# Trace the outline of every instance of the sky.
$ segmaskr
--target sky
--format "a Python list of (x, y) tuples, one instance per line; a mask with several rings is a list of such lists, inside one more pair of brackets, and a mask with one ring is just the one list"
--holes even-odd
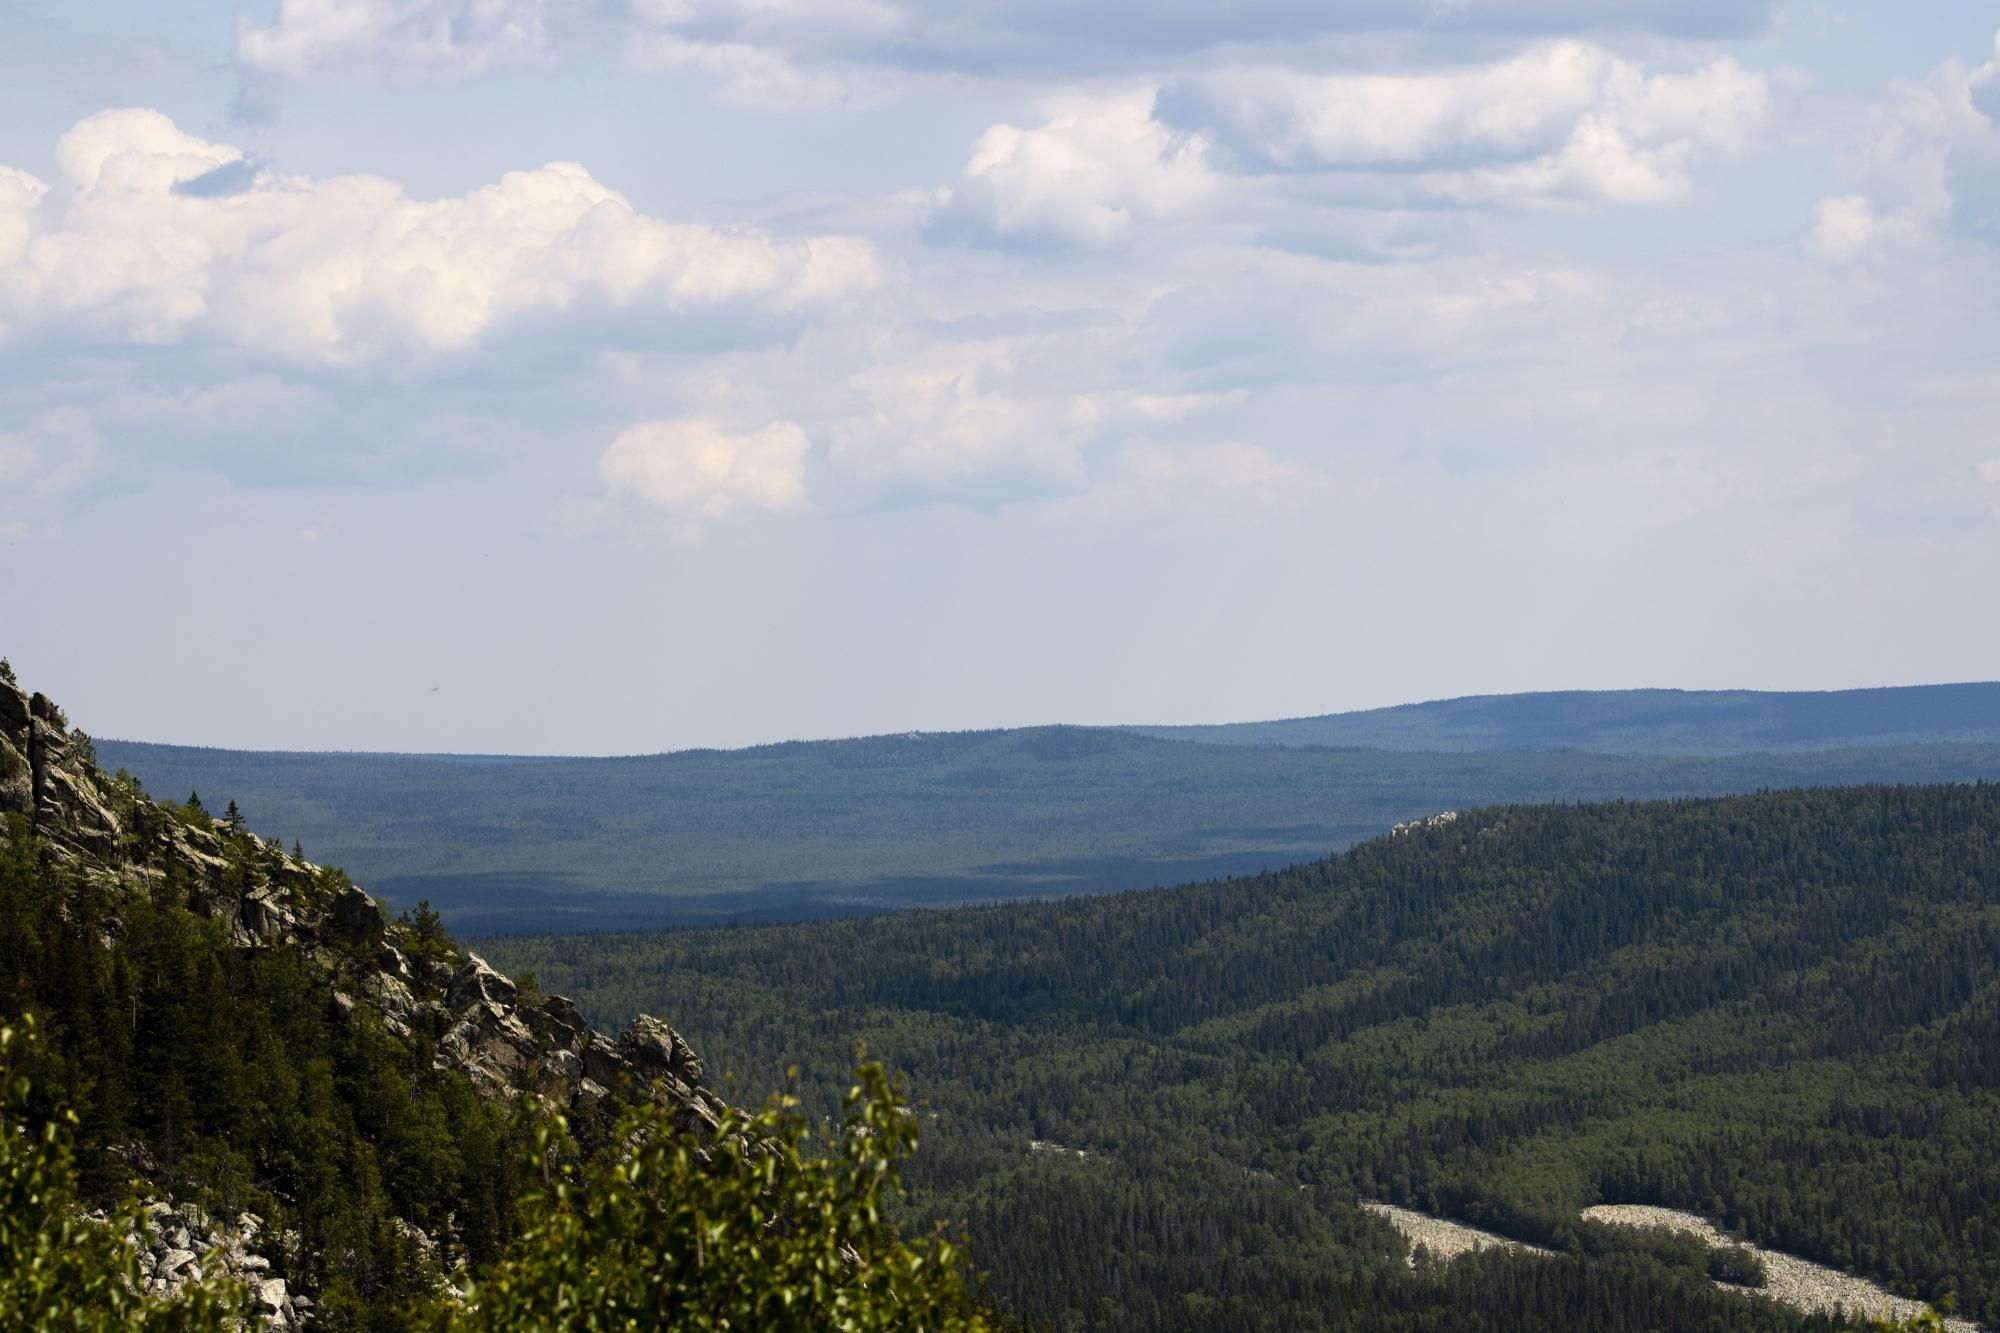
[(1812, 689), (1994, 678), (2000, 639), (2000, 11), (1990, 4), (1731, 0), (1096, 0), (9, 0), (0, 0), (0, 654), (96, 735), (235, 747), (577, 754), (1051, 722), (1204, 722), (1305, 715), (1481, 692), (1646, 686)]

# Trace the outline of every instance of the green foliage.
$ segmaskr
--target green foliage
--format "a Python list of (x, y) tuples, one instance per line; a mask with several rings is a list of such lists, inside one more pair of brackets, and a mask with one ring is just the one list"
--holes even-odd
[(1902, 1320), (1880, 1319), (1871, 1321), (1867, 1326), (1869, 1333), (1943, 1333), (1947, 1326), (1939, 1309), (1934, 1308)]
[(1766, 1287), (1768, 1280), (1767, 1269), (1761, 1257), (1744, 1246), (1727, 1246), (1713, 1248), (1708, 1257), (1705, 1270), (1710, 1278), (1719, 1282), (1755, 1288)]
[[(520, 1133), (458, 1073), (434, 1068), (429, 1036), (391, 1034), (364, 1005), (349, 1015), (334, 997), (341, 986), (358, 995), (374, 960), (339, 956), (328, 966), (289, 949), (236, 950), (219, 924), (187, 909), (192, 890), (185, 868), (170, 864), (164, 879), (110, 887), (54, 860), (18, 820), (0, 847), (0, 1019), (36, 1011), (44, 1027), (32, 1108), (43, 1124), (72, 1112), (79, 1194), (87, 1207), (113, 1206), (127, 1189), (127, 1170), (111, 1149), (144, 1144), (156, 1189), (226, 1216), (247, 1210), (266, 1218), (270, 1233), (297, 1232), (299, 1244), (270, 1254), (275, 1273), (321, 1302), (314, 1323), (328, 1333), (399, 1328), (435, 1305), (442, 1266), (493, 1261), (511, 1237)], [(248, 836), (223, 840), (225, 882), (269, 851)], [(138, 844), (160, 811), (133, 803), (120, 813)], [(426, 1255), (403, 1225), (422, 1227), (440, 1242), (437, 1255)]]
[[(830, 1107), (855, 1037), (908, 1074), (927, 1129), (904, 1217), (963, 1220), (977, 1239), (995, 1293), (1021, 1314), (1079, 1328), (1201, 1328), (1221, 1301), (1244, 1328), (1330, 1328), (1326, 1310), (1378, 1308), (1377, 1263), (1400, 1267), (1400, 1242), (1353, 1208), (1356, 1198), (1384, 1199), (1515, 1235), (1626, 1275), (1656, 1308), (1678, 1308), (1709, 1287), (1705, 1252), (1612, 1239), (1577, 1215), (1594, 1202), (1658, 1204), (1704, 1214), (1751, 1242), (1844, 1268), (1921, 1299), (1953, 1291), (1976, 1319), (2000, 1311), (2000, 787), (1785, 791), (1709, 802), (1491, 809), (1280, 874), (1142, 894), (768, 928), (489, 941), (485, 952), (612, 1021), (639, 1009), (672, 1014), (713, 1068), (763, 1086), (795, 1062), (809, 1107)], [(1628, 1327), (1597, 1279), (1575, 1278), (1573, 1327)], [(1501, 1302), (1452, 1326), (1537, 1327)]]
[(456, 957), (457, 949), (446, 932), (440, 916), (425, 899), (419, 902), (413, 912), (399, 913), (399, 923), (407, 929), (406, 951), (413, 961), (424, 963), (449, 963)]
[[(793, 1102), (754, 1117), (731, 1115), (712, 1146), (674, 1137), (666, 1110), (635, 1110), (607, 1145), (607, 1123), (532, 1122), (484, 1099), (461, 1074), (437, 1067), (434, 1022), (392, 1033), (361, 997), (379, 980), (379, 938), (319, 948), (236, 948), (224, 926), (188, 906), (251, 885), (334, 896), (351, 882), (332, 867), (304, 874), (244, 828), (234, 801), (211, 858), (143, 860), (175, 819), (213, 828), (196, 795), (179, 809), (145, 803), (132, 781), (102, 784), (128, 834), (129, 876), (57, 853), (14, 814), (0, 826), (0, 1021), (35, 1011), (45, 1016), (33, 1083), (16, 1076), (13, 1026), (0, 1027), (0, 1070), (8, 1099), (0, 1125), (0, 1325), (8, 1329), (219, 1329), (245, 1293), (211, 1283), (172, 1303), (141, 1299), (137, 1254), (126, 1250), (128, 1163), (143, 1160), (149, 1190), (225, 1217), (253, 1210), (265, 1218), (272, 1272), (315, 1301), (312, 1327), (322, 1333), (389, 1333), (410, 1328), (721, 1328), (990, 1329), (952, 1242), (904, 1242), (883, 1215), (917, 1131), (879, 1067), (863, 1068), (835, 1142), (818, 1145)], [(425, 903), (397, 935), (428, 977), (463, 957)], [(449, 1282), (480, 1278), (477, 1308), (462, 1307)], [(111, 1222), (91, 1223), (85, 1210), (110, 1206)], [(539, 997), (530, 975), (518, 997)]]
[(103, 1220), (84, 1217), (70, 1137), (76, 1118), (61, 1113), (36, 1125), (30, 1112), (30, 1080), (24, 1071), (35, 1046), (36, 1024), (30, 1015), (17, 1027), (0, 1025), (0, 1310), (8, 1314), (7, 1328), (24, 1333), (122, 1333), (128, 1330), (159, 1333), (217, 1329), (247, 1309), (247, 1293), (213, 1268), (202, 1280), (188, 1283), (171, 1299), (144, 1296), (140, 1254), (125, 1238), (140, 1225), (137, 1208), (129, 1202)]
[[(652, 1105), (629, 1112), (615, 1138), (630, 1149), (608, 1154), (582, 1170), (566, 1165), (548, 1168), (548, 1180), (522, 1201), (527, 1224), (517, 1250), (482, 1279), (449, 1324), (453, 1330), (556, 1330), (578, 1333), (645, 1328), (867, 1333), (906, 1330), (972, 1333), (993, 1328), (966, 1279), (959, 1251), (940, 1235), (910, 1244), (885, 1226), (884, 1203), (917, 1140), (914, 1122), (879, 1065), (862, 1064), (846, 1100), (845, 1117), (826, 1154), (812, 1152), (810, 1127), (791, 1099), (780, 1099), (755, 1116), (732, 1111), (707, 1146), (674, 1132), (668, 1112)], [(532, 1168), (560, 1155), (563, 1124), (550, 1119), (539, 1126)]]

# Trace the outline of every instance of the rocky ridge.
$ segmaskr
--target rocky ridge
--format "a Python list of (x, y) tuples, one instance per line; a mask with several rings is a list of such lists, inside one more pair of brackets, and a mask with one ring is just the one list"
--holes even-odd
[[(528, 992), (473, 953), (452, 946), (433, 924), (399, 918), (340, 873), (197, 811), (149, 800), (125, 774), (109, 778), (97, 768), (90, 741), (51, 700), (0, 677), (0, 815), (24, 816), (50, 856), (104, 891), (114, 908), (120, 894), (182, 893), (190, 910), (222, 924), (233, 949), (292, 949), (327, 971), (334, 1006), (347, 1021), (379, 1023), (390, 1032), (432, 1052), (434, 1067), (459, 1071), (489, 1099), (512, 1100), (532, 1092), (573, 1118), (603, 1121), (636, 1100), (649, 1098), (671, 1109), (679, 1129), (700, 1133), (715, 1129), (726, 1105), (702, 1085), (703, 1063), (679, 1033), (662, 1020), (644, 1015), (615, 1037), (590, 1029), (570, 999)], [(311, 1301), (288, 1292), (250, 1247), (257, 1218), (212, 1219), (198, 1209), (161, 1200), (148, 1207), (155, 1224), (146, 1241), (158, 1289), (167, 1290), (199, 1269), (199, 1256), (216, 1250), (250, 1284), (270, 1327), (289, 1327), (308, 1317)]]

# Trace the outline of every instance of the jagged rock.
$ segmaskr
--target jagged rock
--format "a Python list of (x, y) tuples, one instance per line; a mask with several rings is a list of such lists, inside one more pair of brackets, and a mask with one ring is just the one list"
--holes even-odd
[(377, 955), (378, 965), (385, 976), (406, 984), (413, 976), (405, 955), (394, 946), (385, 944)]
[(541, 1010), (548, 1020), (560, 1045), (573, 1048), (587, 1026), (573, 1001), (566, 997), (552, 994), (544, 999)]
[[(244, 950), (288, 949), (324, 975), (332, 1004), (345, 1014), (375, 1013), (387, 1029), (423, 1054), (429, 1033), (444, 1032), (428, 1050), (435, 1067), (459, 1070), (488, 1098), (511, 1098), (532, 1089), (577, 1117), (602, 1121), (617, 1115), (622, 1099), (650, 1094), (671, 1107), (682, 1130), (712, 1132), (726, 1107), (700, 1085), (703, 1063), (678, 1032), (661, 1020), (644, 1016), (616, 1040), (589, 1028), (572, 1000), (552, 995), (525, 1007), (516, 984), (476, 955), (417, 951), (411, 926), (391, 921), (380, 902), (270, 843), (250, 843), (169, 810), (127, 821), (134, 793), (103, 778), (53, 702), (0, 681), (0, 809), (28, 814), (48, 858), (102, 889), (112, 910), (103, 928), (108, 940), (122, 930), (115, 908), (118, 894), (152, 894), (162, 883), (184, 881), (190, 908), (226, 926), (233, 947)], [(291, 1328), (308, 1322), (315, 1303), (273, 1275), (304, 1258), (297, 1233), (281, 1231), (268, 1239), (269, 1257), (252, 1252), (263, 1220), (245, 1212), (227, 1223), (192, 1206), (150, 1204), (132, 1244), (141, 1253), (148, 1291), (170, 1292), (192, 1279), (213, 1251), (222, 1269), (254, 1285), (264, 1327)], [(139, 1177), (160, 1181), (162, 1169), (143, 1150), (126, 1149), (119, 1157)], [(449, 1225), (443, 1241), (422, 1237), (425, 1252), (449, 1252)], [(143, 847), (128, 836), (127, 826), (150, 831)]]
[(359, 888), (348, 886), (333, 900), (330, 918), (333, 932), (341, 938), (352, 941), (379, 941), (386, 928), (386, 919), (380, 904)]
[(543, 1098), (568, 1104), (574, 1091), (583, 1080), (583, 1067), (581, 1058), (572, 1050), (557, 1048), (541, 1062), (536, 1090)]
[(398, 1035), (406, 1037), (410, 1035), (412, 1022), (419, 1010), (418, 1002), (408, 986), (396, 976), (384, 973), (375, 973), (367, 977), (365, 983), (368, 995), (386, 1026)]
[(627, 1066), (616, 1045), (602, 1034), (593, 1032), (581, 1053), (587, 1078), (607, 1088), (616, 1084), (620, 1077), (628, 1072)]
[(30, 706), (27, 694), (14, 684), (0, 679), (0, 729), (14, 738), (24, 737), (30, 719)]
[(59, 823), (71, 841), (97, 853), (108, 853), (116, 848), (122, 835), (120, 824), (104, 802), (103, 795), (88, 777), (64, 768), (51, 767), (46, 771), (39, 797), (42, 804)]
[(29, 701), (29, 711), (33, 720), (39, 720), (53, 729), (67, 734), (68, 724), (67, 719), (60, 708), (45, 695), (38, 692), (32, 695)]
[(265, 944), (289, 942), (296, 938), (299, 922), (293, 912), (264, 889), (257, 889), (245, 895), (238, 908), (238, 918), (248, 935)]
[(463, 963), (450, 982), (447, 993), (447, 1003), (455, 1012), (477, 1003), (501, 1006), (511, 1005), (518, 994), (514, 982), (492, 969), (479, 955), (468, 952)]
[(446, 989), (446, 1011), (455, 1021), (438, 1044), (438, 1065), (461, 1070), (490, 1094), (511, 1097), (519, 1092), (541, 1053), (540, 1043), (516, 1007), (517, 989), (512, 981), (488, 966), (477, 954), (468, 954)]
[(666, 1023), (649, 1015), (642, 1014), (636, 1018), (631, 1029), (619, 1039), (619, 1050), (631, 1063), (641, 1077), (666, 1075), (691, 1086), (699, 1083), (703, 1070), (701, 1061), (681, 1035)]

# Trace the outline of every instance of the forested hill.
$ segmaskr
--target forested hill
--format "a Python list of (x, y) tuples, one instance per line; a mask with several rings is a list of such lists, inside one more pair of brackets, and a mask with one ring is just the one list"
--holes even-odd
[(1843, 749), (1721, 755), (1636, 755), (1524, 750), (1447, 753), (1197, 744), (1104, 729), (1050, 727), (994, 732), (893, 736), (615, 759), (547, 759), (243, 752), (98, 741), (105, 767), (127, 769), (154, 791), (238, 803), (260, 827), (278, 827), (404, 907), (428, 898), (461, 933), (487, 934), (571, 923), (578, 929), (804, 917), (1158, 886), (1307, 862), (1435, 810), (1496, 803), (1706, 795), (1800, 785), (2000, 779), (2000, 743), (1892, 744)]
[[(687, 1016), (693, 1035), (754, 1087), (797, 1062), (812, 1089), (834, 1087), (854, 1036), (905, 1070), (932, 1117), (918, 1209), (967, 1218), (1006, 1298), (1060, 1328), (1208, 1328), (1305, 1330), (1338, 1327), (1755, 1327), (1750, 1305), (1639, 1263), (1577, 1213), (1600, 1201), (1659, 1204), (1704, 1214), (1758, 1242), (1838, 1266), (2000, 1325), (2000, 785), (1781, 791), (1713, 801), (1476, 809), (1283, 873), (1148, 893), (752, 929), (495, 941), (496, 954), (568, 990), (603, 1019), (648, 1007)], [(1384, 1286), (1369, 1259), (1383, 1241), (1355, 1208), (1368, 1197), (1465, 1218), (1578, 1257), (1580, 1266), (1458, 1268), (1436, 1288)]]
[(1363, 711), (1273, 721), (1199, 726), (1146, 726), (1131, 729), (1145, 735), (1218, 744), (1381, 748), (1400, 751), (1587, 750), (1596, 752), (1713, 755), (1947, 741), (2000, 742), (2000, 683), (1988, 682), (1816, 692), (1698, 691), (1663, 689), (1547, 692), (1458, 698)]

